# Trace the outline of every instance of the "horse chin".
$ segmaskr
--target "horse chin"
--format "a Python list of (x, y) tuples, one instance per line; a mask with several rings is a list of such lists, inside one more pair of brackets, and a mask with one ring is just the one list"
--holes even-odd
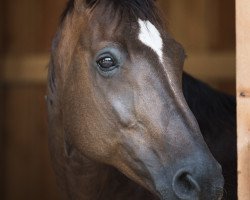
[(186, 197), (179, 197), (175, 195), (173, 191), (167, 190), (163, 190), (159, 191), (157, 196), (158, 196), (160, 200), (170, 200), (168, 199), (175, 200), (222, 200), (223, 196), (223, 189), (218, 189), (217, 193), (213, 195), (215, 197), (207, 197), (193, 196), (192, 198), (188, 197), (184, 198)]
[[(221, 187), (210, 187), (212, 188), (207, 188), (204, 192), (204, 189), (201, 193), (201, 191), (193, 191), (192, 195), (190, 191), (185, 191), (188, 193), (179, 193), (172, 188), (167, 188), (159, 189), (157, 193), (157, 196), (162, 200), (170, 200), (168, 199), (175, 200), (222, 200), (223, 196), (223, 188)], [(217, 189), (214, 189), (215, 188)], [(208, 195), (209, 194), (211, 195)]]

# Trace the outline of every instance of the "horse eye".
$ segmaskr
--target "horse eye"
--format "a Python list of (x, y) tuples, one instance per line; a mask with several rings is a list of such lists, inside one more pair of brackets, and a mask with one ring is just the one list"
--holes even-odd
[(115, 60), (111, 57), (105, 57), (100, 59), (97, 61), (97, 63), (99, 68), (104, 71), (110, 71), (116, 68), (117, 67), (116, 64)]

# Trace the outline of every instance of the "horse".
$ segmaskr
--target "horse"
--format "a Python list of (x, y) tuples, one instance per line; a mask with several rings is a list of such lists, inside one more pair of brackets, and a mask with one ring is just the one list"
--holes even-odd
[[(196, 81), (183, 73), (183, 66), (186, 55), (182, 46), (172, 38), (168, 32), (156, 0), (69, 0), (58, 30), (53, 41), (48, 77), (48, 93), (47, 100), (49, 135), (49, 145), (52, 163), (62, 195), (65, 199), (100, 200), (110, 199), (115, 200), (180, 200), (222, 200), (224, 180), (221, 166), (215, 159), (208, 147), (213, 148), (213, 139), (207, 145), (204, 139), (210, 140), (209, 128), (203, 138), (198, 121), (205, 131), (206, 112), (199, 118), (199, 111), (196, 119), (190, 108), (196, 109), (196, 105), (192, 106), (195, 101), (203, 105), (202, 101), (189, 97), (194, 87), (188, 87)], [(220, 150), (211, 151), (220, 159)], [(209, 101), (208, 109), (214, 106)]]

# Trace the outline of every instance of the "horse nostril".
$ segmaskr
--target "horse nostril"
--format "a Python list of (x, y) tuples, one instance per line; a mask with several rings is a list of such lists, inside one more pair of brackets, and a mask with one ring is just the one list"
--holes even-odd
[(179, 199), (188, 200), (194, 200), (199, 198), (200, 191), (201, 191), (200, 187), (196, 181), (189, 172), (182, 170), (180, 170), (174, 177), (172, 185), (174, 193)]

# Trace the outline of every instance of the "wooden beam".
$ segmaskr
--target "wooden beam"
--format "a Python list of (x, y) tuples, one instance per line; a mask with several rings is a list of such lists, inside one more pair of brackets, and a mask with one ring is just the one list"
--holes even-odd
[(234, 80), (236, 75), (235, 69), (236, 61), (235, 53), (233, 52), (226, 52), (214, 53), (205, 52), (201, 53), (189, 54), (186, 60), (184, 70), (191, 74), (192, 75), (206, 82), (210, 82), (211, 83), (219, 81)]
[[(192, 54), (187, 57), (185, 64), (185, 71), (202, 80), (208, 82), (212, 83), (218, 80), (234, 80), (235, 76), (235, 52), (223, 52), (214, 54), (210, 53), (206, 53)], [(0, 59), (1, 65), (3, 66), (2, 71), (2, 77), (0, 76), (0, 81), (1, 79), (5, 82), (10, 83), (23, 83), (28, 82), (39, 83), (45, 83), (47, 75), (47, 66), (49, 62), (49, 54), (37, 54), (31, 55), (21, 56), (11, 55), (4, 58)]]
[(249, 83), (250, 77), (250, 19), (250, 0), (236, 0), (236, 9), (237, 43), (237, 92), (238, 114), (238, 191), (238, 200), (250, 200), (250, 81)]
[(6, 57), (2, 59), (2, 63), (0, 63), (3, 66), (2, 75), (0, 79), (1, 80), (6, 83), (46, 83), (47, 76), (47, 72), (49, 60), (49, 55), (47, 54), (34, 54), (36, 55), (31, 55), (21, 56), (11, 55)]
[(4, 6), (3, 2), (4, 1), (0, 1), (0, 52), (2, 55), (3, 49), (3, 37), (4, 33), (3, 35), (4, 29), (4, 25), (3, 18), (4, 20), (3, 9), (4, 11), (3, 4)]
[(0, 199), (13, 200), (26, 200), (30, 199), (41, 200), (51, 199), (56, 200), (61, 199), (57, 196), (61, 193), (58, 193), (54, 174), (53, 173), (49, 155), (48, 144), (46, 104), (43, 96), (46, 94), (46, 85), (27, 84), (25, 85), (8, 85), (5, 92), (4, 105), (6, 110), (5, 115), (4, 128), (5, 126), (5, 147), (4, 145), (5, 160), (4, 164), (5, 170), (4, 176), (1, 180), (4, 184), (5, 197), (3, 199), (0, 193)]
[[(0, 164), (1, 162), (0, 167), (0, 197), (1, 199), (5, 199), (4, 194), (5, 194), (4, 187), (4, 183), (5, 182), (1, 181), (5, 179), (5, 165), (4, 167), (5, 159), (5, 142), (4, 125), (4, 116), (5, 112), (4, 101), (4, 90), (3, 85), (0, 80)], [(1, 69), (0, 71), (0, 76), (1, 74)]]

